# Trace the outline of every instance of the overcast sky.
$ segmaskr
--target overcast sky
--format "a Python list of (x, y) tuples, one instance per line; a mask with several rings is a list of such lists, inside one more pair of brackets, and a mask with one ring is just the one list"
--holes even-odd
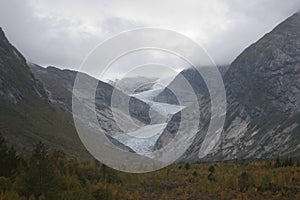
[(205, 47), (208, 52), (217, 64), (229, 64), (245, 48), (271, 30), (279, 23), (300, 9), (300, 0), (294, 0), (187, 0), (153, 0), (149, 1), (141, 0), (134, 0), (128, 1), (120, 0), (22, 0), (0, 0), (0, 24), (10, 41), (24, 54), (28, 61), (46, 66), (53, 65), (62, 68), (77, 69), (83, 60), (92, 49), (104, 40), (120, 32), (140, 27), (156, 27), (165, 28), (177, 31), (186, 35)]

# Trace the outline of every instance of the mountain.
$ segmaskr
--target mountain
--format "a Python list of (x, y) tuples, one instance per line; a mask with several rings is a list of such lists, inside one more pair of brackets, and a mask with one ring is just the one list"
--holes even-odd
[[(179, 99), (181, 99), (181, 103), (183, 106), (187, 106), (191, 104), (204, 96), (208, 94), (208, 90), (204, 80), (197, 70), (192, 67), (182, 70), (165, 89), (154, 98), (154, 101), (164, 103), (179, 105)], [(229, 66), (219, 66), (218, 68), (221, 74), (224, 75), (228, 67)], [(203, 67), (202, 70), (209, 74), (211, 67)], [(184, 83), (189, 83), (191, 88), (187, 87)], [(214, 78), (212, 77), (206, 77), (209, 78)]]
[(64, 149), (68, 155), (74, 157), (89, 158), (89, 155), (81, 143), (76, 133), (71, 115), (67, 112), (58, 104), (54, 102), (50, 102), (41, 82), (37, 80), (31, 72), (27, 64), (25, 59), (20, 52), (10, 44), (1, 28), (0, 28), (0, 109), (1, 113), (0, 118), (0, 133), (6, 138), (8, 142), (16, 147), (18, 151), (26, 151), (31, 150), (36, 143), (40, 141), (54, 149)]
[(120, 90), (126, 94), (130, 95), (132, 94), (136, 94), (147, 91), (151, 90), (157, 81), (159, 79), (155, 78), (151, 78), (140, 76), (137, 76), (133, 77), (127, 77), (120, 79), (122, 80), (110, 81), (110, 83), (111, 85), (118, 88)]
[[(105, 131), (106, 135), (111, 141), (113, 143), (122, 149), (131, 152), (148, 149), (151, 145), (149, 140), (142, 141), (144, 139), (134, 140), (134, 138), (124, 134), (125, 133), (139, 134), (140, 132), (146, 134), (144, 129), (139, 130), (139, 128), (127, 123), (131, 117), (135, 122), (141, 126), (152, 127), (151, 124), (161, 124), (166, 118), (151, 108), (151, 117), (155, 117), (150, 120), (149, 113), (150, 109), (150, 105), (132, 96), (129, 96), (111, 85), (107, 83), (98, 80), (86, 74), (81, 74), (86, 76), (86, 82), (98, 82), (98, 86), (96, 90), (95, 100), (96, 108), (96, 113), (98, 118), (98, 122), (101, 128)], [(50, 100), (61, 105), (72, 115), (72, 95), (73, 87), (76, 76), (79, 72), (68, 70), (63, 70), (53, 67), (44, 68), (35, 64), (29, 64), (30, 67), (35, 76), (41, 81), (46, 90)], [(129, 101), (129, 116), (125, 111), (121, 102), (120, 104), (122, 108), (118, 108), (114, 107), (114, 115), (112, 112), (111, 98), (113, 91), (117, 96), (117, 101), (124, 102)], [(118, 123), (121, 123), (122, 127), (120, 128)], [(143, 146), (137, 146), (137, 144), (141, 144)], [(91, 102), (87, 101), (86, 103), (88, 104)], [(157, 125), (153, 125), (153, 127), (157, 127)], [(85, 122), (90, 124), (90, 121)], [(156, 143), (153, 140), (151, 143)], [(88, 105), (87, 109), (90, 109)], [(98, 124), (94, 125), (98, 127)], [(151, 139), (155, 140), (155, 138)]]
[[(122, 131), (117, 125), (114, 118), (118, 118), (118, 121), (124, 121), (125, 122), (127, 118), (131, 116), (135, 119), (137, 123), (144, 124), (149, 124), (151, 120), (150, 119), (148, 114), (149, 112), (150, 106), (142, 101), (134, 97), (129, 96), (121, 91), (115, 88), (111, 85), (107, 83), (98, 80), (86, 74), (87, 80), (94, 81), (98, 81), (98, 86), (96, 90), (95, 100), (97, 112), (99, 122), (101, 127), (108, 133), (112, 134), (117, 133), (121, 133)], [(72, 95), (73, 87), (76, 76), (78, 72), (69, 70), (62, 70), (54, 67), (50, 67), (44, 68), (35, 64), (30, 64), (29, 66), (34, 74), (42, 83), (45, 87), (51, 101), (58, 103), (65, 106), (66, 110), (70, 112), (72, 111)], [(126, 116), (126, 114), (119, 109), (118, 116), (113, 116), (111, 108), (111, 97), (113, 92), (117, 93), (119, 99), (129, 99), (129, 112), (130, 116)]]
[[(221, 70), (227, 95), (227, 111), (224, 129), (217, 134), (221, 136), (213, 139), (210, 144), (204, 151), (203, 157), (199, 158), (199, 152), (206, 133), (211, 115), (210, 108), (210, 100), (205, 83), (200, 75), (192, 68), (184, 70), (167, 87), (154, 97), (154, 101), (159, 102), (160, 107), (178, 103), (177, 97), (183, 98), (183, 110), (173, 115), (167, 116), (168, 124), (155, 143), (153, 150), (161, 149), (174, 138), (179, 127), (180, 120), (185, 117), (192, 120), (198, 112), (194, 109), (193, 105), (199, 105), (200, 112), (199, 130), (191, 145), (181, 159), (187, 161), (207, 161), (241, 159), (260, 159), (273, 158), (279, 156), (300, 156), (300, 143), (299, 139), (300, 125), (300, 14), (296, 13), (242, 52), (229, 67)], [(27, 64), (23, 56), (10, 44), (1, 29), (0, 34), (0, 131), (6, 138), (20, 150), (24, 148), (29, 149), (38, 141), (42, 141), (53, 148), (64, 149), (68, 155), (85, 158), (89, 156), (79, 139), (75, 130), (72, 117), (72, 92), (75, 79), (78, 72), (58, 69), (54, 67), (43, 68), (34, 64)], [(145, 128), (150, 129), (157, 125), (164, 126), (166, 117), (161, 117), (148, 103), (141, 100), (140, 94), (145, 96), (151, 85), (146, 85), (138, 95), (140, 99), (128, 95), (111, 85), (84, 74), (89, 80), (98, 82), (95, 97), (97, 117), (101, 128), (105, 130), (111, 141), (122, 149), (129, 151), (134, 151), (115, 138), (125, 133), (116, 125), (116, 119), (126, 126), (126, 119), (132, 117), (136, 123), (143, 125), (151, 125)], [(112, 92), (118, 93), (118, 101), (129, 100), (129, 117), (121, 108), (117, 108), (117, 116), (112, 116), (111, 103)], [(190, 82), (192, 90), (185, 87), (180, 83), (183, 78)], [(158, 117), (151, 121), (149, 115), (150, 110)], [(130, 131), (135, 132), (135, 127), (127, 127)], [(187, 131), (189, 130), (188, 124), (183, 124)], [(210, 70), (209, 66), (203, 70)]]
[[(300, 140), (299, 136), (300, 128), (300, 31), (300, 13), (297, 13), (292, 16), (280, 24), (270, 32), (242, 52), (231, 65), (223, 77), (227, 95), (227, 111), (225, 125), (219, 140), (213, 142), (209, 148), (209, 153), (201, 160), (223, 160), (260, 158), (258, 159), (273, 158), (279, 156), (300, 156)], [(198, 153), (202, 143), (205, 131), (208, 125), (210, 117), (208, 96), (204, 96), (199, 101), (201, 116), (200, 130), (197, 134), (191, 146), (181, 159), (185, 160), (194, 161), (199, 160)], [(166, 129), (159, 139), (156, 144), (156, 149), (162, 148), (176, 133), (176, 126), (178, 126), (178, 112), (169, 123)]]
[[(251, 157), (264, 158), (275, 157), (278, 155), (284, 156), (288, 155), (293, 156), (299, 156), (300, 150), (299, 132), (300, 130), (300, 52), (300, 13), (297, 13), (292, 16), (280, 24), (273, 30), (258, 41), (246, 49), (232, 64), (226, 74), (224, 79), (228, 97), (229, 113), (223, 136), (224, 136), (222, 152), (226, 157), (245, 158)], [(234, 137), (238, 126), (240, 126), (238, 137)]]

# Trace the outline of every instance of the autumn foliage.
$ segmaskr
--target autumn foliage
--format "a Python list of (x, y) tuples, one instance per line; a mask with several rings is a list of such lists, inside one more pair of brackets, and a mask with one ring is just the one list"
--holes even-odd
[(300, 199), (300, 171), (299, 162), (290, 158), (277, 159), (268, 161), (232, 161), (224, 163), (201, 163), (196, 164), (178, 163), (158, 171), (144, 174), (131, 174), (119, 172), (108, 167), (96, 161), (81, 161), (76, 159), (72, 159), (65, 155), (63, 151), (48, 151), (46, 146), (42, 143), (38, 143), (32, 151), (31, 155), (17, 155), (16, 151), (7, 145), (1, 136), (0, 138), (0, 200), (15, 200), (24, 199), (36, 200), (51, 199), (56, 200), (60, 199), (81, 200), (109, 200), (113, 199), (128, 200), (148, 199), (151, 200), (162, 199), (160, 200), (187, 199), (195, 200), (204, 199), (295, 199)]

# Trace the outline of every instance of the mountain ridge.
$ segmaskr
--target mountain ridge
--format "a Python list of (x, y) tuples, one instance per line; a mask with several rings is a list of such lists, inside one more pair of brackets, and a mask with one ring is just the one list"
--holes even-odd
[(4, 32), (0, 30), (0, 108), (1, 112), (0, 121), (0, 132), (12, 146), (13, 144), (19, 152), (29, 152), (37, 142), (41, 141), (53, 149), (64, 149), (67, 154), (72, 157), (79, 157), (84, 159), (91, 158), (81, 143), (77, 135), (74, 127), (72, 118), (63, 110), (59, 104), (49, 102), (47, 95), (41, 83), (34, 76), (31, 72), (22, 54), (18, 52), (16, 48), (11, 45), (5, 36)]
[[(206, 156), (199, 158), (199, 153), (211, 115), (209, 98), (202, 79), (195, 75), (191, 69), (184, 71), (181, 75), (193, 82), (192, 87), (197, 96), (199, 102), (192, 102), (187, 98), (187, 109), (189, 103), (199, 103), (201, 118), (199, 124), (201, 128), (188, 150), (180, 159), (186, 161), (220, 161), (236, 159), (266, 159), (281, 156), (299, 156), (300, 152), (299, 136), (300, 128), (300, 12), (298, 12), (281, 23), (256, 42), (245, 49), (233, 62), (228, 69), (223, 71), (223, 77), (227, 95), (228, 107), (224, 128), (220, 135), (220, 139), (214, 140), (208, 148)], [(27, 64), (25, 59), (7, 40), (3, 31), (0, 30), (0, 109), (3, 114), (0, 118), (0, 132), (13, 144), (19, 149), (30, 146), (35, 142), (40, 140), (53, 147), (65, 149), (68, 154), (85, 158), (89, 156), (80, 141), (76, 133), (71, 115), (72, 91), (77, 72), (69, 70), (61, 70), (54, 67), (43, 68), (34, 64)], [(98, 117), (100, 126), (112, 135), (107, 136), (112, 137), (115, 132), (122, 133), (115, 123), (111, 111), (111, 95), (114, 87), (106, 83), (99, 81), (95, 96)], [(131, 98), (130, 115), (138, 122), (145, 125), (151, 123), (148, 115), (150, 108), (146, 103), (119, 91), (121, 98)], [(176, 133), (181, 116), (179, 112), (172, 117), (163, 133), (159, 138), (153, 150), (162, 148)], [(179, 103), (173, 97), (168, 99), (169, 94), (164, 91), (155, 100), (173, 104)], [(176, 79), (169, 83), (173, 89), (181, 90), (176, 85)], [(111, 138), (112, 142), (131, 152), (131, 150)], [(119, 119), (128, 117), (120, 113)]]
[[(204, 105), (209, 103), (206, 96), (199, 100), (200, 112), (203, 113), (202, 128), (197, 134), (193, 143), (186, 153), (182, 156), (181, 160), (192, 161), (210, 161), (238, 159), (264, 159), (287, 155), (296, 156), (300, 154), (298, 134), (300, 130), (300, 119), (299, 112), (300, 90), (298, 86), (300, 79), (300, 14), (296, 13), (273, 29), (272, 31), (256, 42), (244, 50), (235, 60), (224, 75), (224, 80), (227, 96), (227, 114), (224, 128), (218, 141), (211, 141), (214, 143), (206, 157), (199, 159), (199, 152), (205, 133), (205, 128), (209, 122), (210, 116), (209, 106)], [(174, 130), (169, 126), (162, 135), (157, 144), (157, 149), (174, 135)], [(169, 123), (177, 124), (175, 119)]]

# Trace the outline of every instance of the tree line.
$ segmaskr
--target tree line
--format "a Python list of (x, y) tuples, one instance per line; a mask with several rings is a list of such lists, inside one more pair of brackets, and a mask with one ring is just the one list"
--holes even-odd
[(154, 172), (143, 174), (132, 174), (124, 173), (114, 170), (95, 160), (84, 161), (68, 157), (62, 150), (49, 150), (46, 145), (40, 142), (35, 145), (30, 154), (22, 155), (18, 154), (14, 148), (7, 145), (3, 137), (0, 134), (0, 200), (42, 200), (46, 199), (53, 200), (65, 199), (74, 200), (80, 199), (95, 200), (108, 200), (173, 199), (300, 199), (300, 163), (297, 159), (289, 157), (282, 158), (278, 158), (274, 160), (218, 163), (177, 163), (160, 170)]

